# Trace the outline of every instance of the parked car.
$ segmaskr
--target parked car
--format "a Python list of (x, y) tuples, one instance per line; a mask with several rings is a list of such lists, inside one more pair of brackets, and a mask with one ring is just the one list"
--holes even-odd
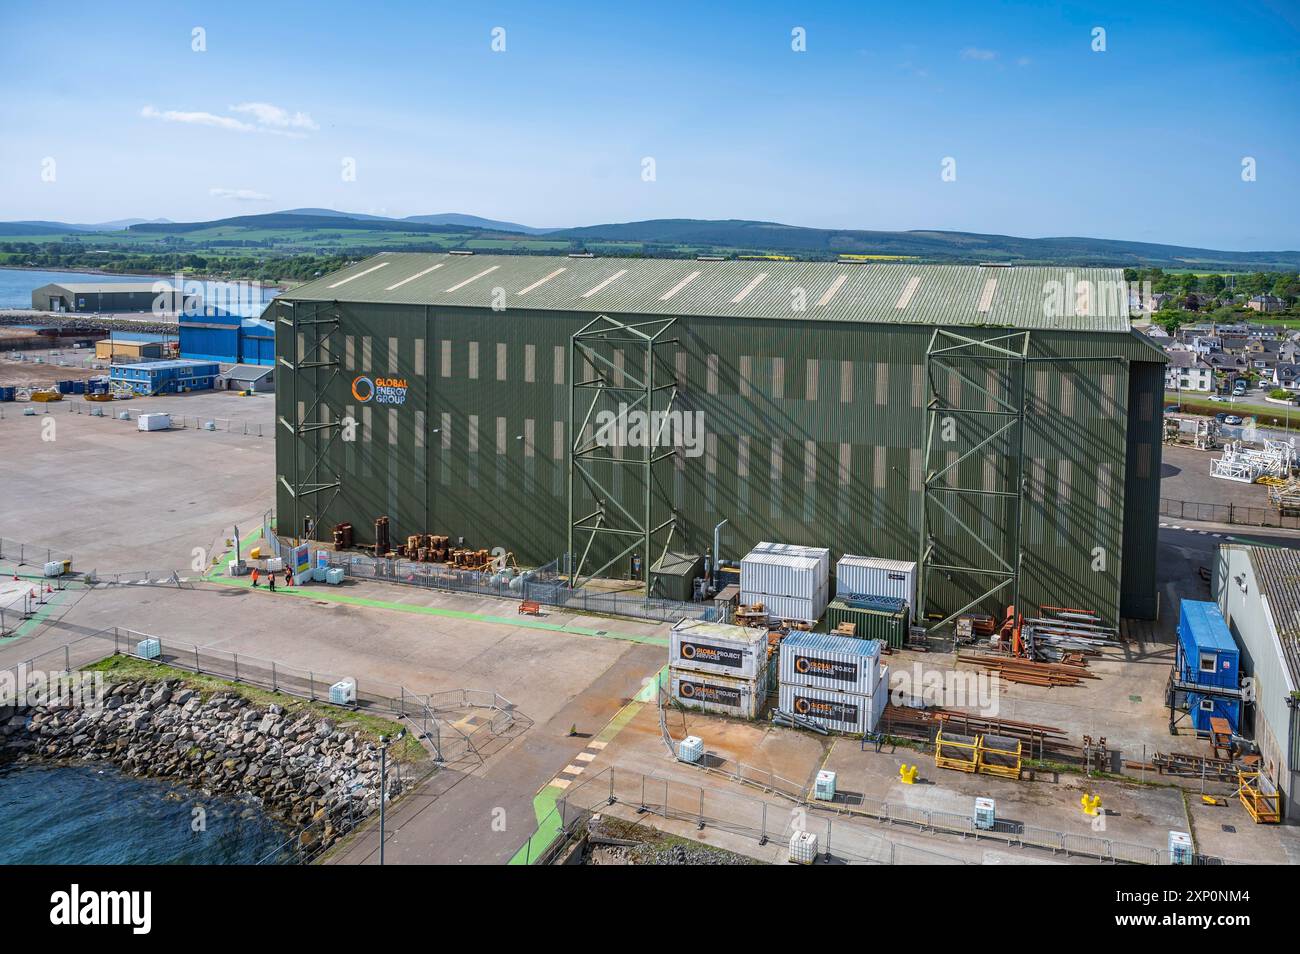
[(1213, 402), (1222, 402), (1226, 400), (1224, 397), (1216, 393), (1208, 395), (1208, 401)]
[(1174, 404), (1165, 407), (1164, 412), (1166, 414), (1173, 414), (1178, 413), (1182, 410), (1180, 405)]
[(1228, 414), (1221, 412), (1215, 415), (1216, 422), (1221, 424), (1226, 423), (1226, 421), (1229, 416)]
[(1242, 424), (1242, 419), (1236, 415), (1229, 414), (1225, 416), (1223, 423), (1232, 426), (1238, 425)]

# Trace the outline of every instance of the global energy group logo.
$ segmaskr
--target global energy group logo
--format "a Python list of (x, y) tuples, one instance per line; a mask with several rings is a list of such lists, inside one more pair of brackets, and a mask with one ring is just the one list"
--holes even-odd
[(392, 377), (378, 377), (373, 379), (362, 374), (353, 379), (351, 386), (352, 395), (359, 403), (368, 403), (372, 401), (377, 404), (399, 406), (405, 403), (408, 387), (407, 379)]

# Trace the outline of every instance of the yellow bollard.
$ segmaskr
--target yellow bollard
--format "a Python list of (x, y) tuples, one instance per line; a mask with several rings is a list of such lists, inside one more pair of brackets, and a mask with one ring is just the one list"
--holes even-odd
[(914, 784), (918, 773), (918, 765), (909, 766), (904, 764), (900, 766), (900, 779), (903, 784)]
[(1086, 793), (1079, 799), (1084, 813), (1091, 816), (1097, 815), (1099, 811), (1101, 803), (1101, 795), (1090, 795)]

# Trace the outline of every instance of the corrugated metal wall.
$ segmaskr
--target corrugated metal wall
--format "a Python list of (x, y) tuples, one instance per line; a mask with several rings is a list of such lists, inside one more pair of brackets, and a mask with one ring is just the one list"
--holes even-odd
[[(703, 413), (707, 436), (699, 454), (661, 463), (656, 497), (677, 505), (681, 527), (674, 547), (703, 553), (719, 519), (731, 521), (722, 536), (723, 558), (737, 559), (761, 538), (829, 547), (835, 551), (911, 560), (917, 559), (926, 426), (924, 358), (932, 328), (822, 323), (792, 328), (787, 320), (679, 319), (680, 355), (666, 359), (685, 386), (678, 407)], [(330, 459), (343, 475), (343, 491), (322, 521), (354, 523), (359, 543), (371, 541), (374, 517), (389, 515), (395, 542), (414, 532), (447, 533), (477, 547), (505, 546), (524, 564), (542, 564), (563, 552), (567, 532), (566, 463), (569, 339), (591, 316), (565, 313), (344, 303), (339, 374), (327, 403), (359, 423), (356, 442), (335, 442)], [(1123, 362), (1034, 365), (1025, 448), (1031, 496), (1025, 517), (1024, 602), (1093, 607), (1113, 618), (1118, 609), (1122, 566), (1128, 380)], [(1142, 349), (1128, 336), (1035, 332), (1035, 353), (1054, 356), (1137, 354)], [(1011, 555), (1007, 503), (993, 497), (991, 503), (969, 504), (957, 513), (999, 551)], [(405, 379), (408, 393), (401, 408), (357, 400), (350, 387), (361, 374)], [(1006, 487), (1013, 476), (997, 453), (969, 460), (961, 468), (965, 486)], [(643, 491), (637, 470), (605, 464), (604, 481), (635, 513)], [(954, 608), (979, 592), (974, 578), (939, 581), (930, 587), (931, 608)], [(286, 371), (277, 388), (278, 413), (291, 420), (314, 403), (309, 381), (301, 380), (297, 395)], [(305, 473), (313, 456), (282, 427), (278, 432), (278, 473)], [(939, 543), (969, 557), (979, 556), (949, 518), (932, 528)], [(300, 511), (282, 486), (277, 502), (283, 528), (300, 525)], [(277, 328), (277, 352), (292, 361), (301, 347), (282, 323)], [(976, 392), (950, 380), (939, 383), (970, 404)], [(643, 354), (624, 345), (623, 367), (638, 370)]]
[(182, 322), (179, 328), (179, 344), (181, 357), (188, 358), (212, 360), (229, 363), (237, 363), (239, 334), (238, 325), (230, 325), (216, 326)]
[[(1246, 548), (1239, 546), (1222, 546), (1217, 549), (1213, 565), (1213, 593), (1241, 652), (1241, 673), (1255, 679), (1253, 704), (1244, 707), (1242, 731), (1257, 741), (1264, 760), (1262, 770), (1277, 783), (1283, 794), (1284, 809), (1292, 819), (1300, 817), (1300, 802), (1297, 798), (1297, 783), (1300, 779), (1300, 733), (1297, 721), (1300, 711), (1290, 705), (1292, 682), (1278, 649), (1273, 624), (1262, 597), (1262, 586)], [(1244, 591), (1236, 582), (1239, 578), (1245, 583)]]
[(1124, 616), (1143, 619), (1155, 618), (1158, 610), (1157, 561), (1160, 489), (1162, 459), (1164, 365), (1150, 362), (1135, 362), (1130, 365), (1128, 430), (1124, 504), (1124, 570), (1122, 578), (1121, 611)]

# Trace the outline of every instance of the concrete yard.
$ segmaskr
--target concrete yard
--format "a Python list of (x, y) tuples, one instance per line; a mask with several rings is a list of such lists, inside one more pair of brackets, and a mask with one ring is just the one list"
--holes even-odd
[[(1162, 450), (1161, 498), (1168, 501), (1216, 504), (1226, 507), (1231, 501), (1235, 506), (1269, 508), (1268, 488), (1261, 484), (1247, 484), (1210, 476), (1211, 460), (1223, 456), (1222, 449), (1212, 451), (1200, 450), (1190, 446), (1165, 444)], [(1189, 518), (1196, 516), (1193, 512), (1188, 511)]]
[(0, 483), (5, 489), (5, 505), (0, 537), (45, 546), (73, 555), (76, 570), (192, 569), (195, 547), (209, 552), (235, 524), (250, 530), (261, 523), (263, 514), (273, 505), (274, 441), (225, 431), (208, 432), (193, 428), (159, 432), (139, 432), (134, 421), (119, 421), (110, 415), (123, 408), (191, 415), (248, 418), (273, 426), (273, 398), (269, 395), (246, 398), (227, 392), (210, 392), (103, 403), (105, 418), (74, 413), (72, 400), (39, 405), (37, 416), (23, 416), (19, 404), (6, 405), (0, 428)]
[[(13, 329), (0, 328), (0, 386), (47, 386), (61, 380), (87, 379), (93, 376), (107, 373), (106, 369), (98, 370), (93, 366), (97, 364), (93, 348), (75, 349), (69, 346), (52, 349), (36, 349), (20, 351), (21, 360), (11, 357), (11, 352), (4, 350), (7, 342), (2, 334)], [(39, 364), (33, 358), (41, 358)]]

